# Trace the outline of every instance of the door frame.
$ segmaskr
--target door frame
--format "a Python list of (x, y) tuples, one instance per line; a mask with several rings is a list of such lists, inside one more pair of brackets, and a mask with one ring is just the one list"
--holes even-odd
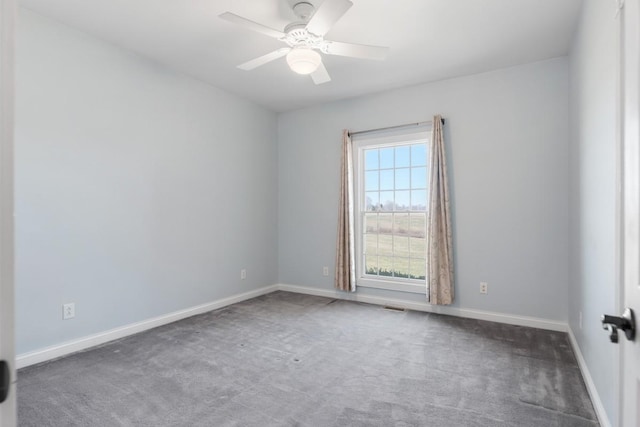
[[(624, 159), (624, 38), (624, 1), (616, 0), (616, 13), (615, 18), (618, 22), (617, 29), (618, 33), (617, 37), (616, 80), (616, 98), (615, 151), (615, 232), (615, 254), (614, 259), (615, 267), (614, 288), (615, 315), (621, 313), (624, 306), (624, 194), (624, 175), (623, 171)], [(616, 395), (614, 400), (618, 403), (615, 414), (609, 414), (609, 418), (606, 422), (611, 423), (616, 419), (619, 425), (623, 415), (622, 411), (623, 381), (623, 351), (616, 345), (618, 368), (615, 375), (613, 388)]]
[(0, 407), (0, 427), (9, 427), (17, 425), (16, 412), (16, 387), (14, 328), (14, 211), (13, 190), (14, 175), (13, 164), (15, 85), (14, 80), (15, 58), (15, 28), (17, 13), (17, 7), (16, 0), (0, 0), (0, 358), (6, 360), (10, 366), (12, 384), (8, 398)]
[[(620, 255), (617, 261), (617, 268), (618, 272), (616, 292), (617, 314), (621, 313), (628, 304), (626, 292), (625, 239), (625, 232), (624, 228), (625, 220), (624, 212), (625, 206), (625, 158), (627, 125), (626, 120), (626, 99), (625, 94), (628, 88), (626, 84), (626, 75), (639, 72), (633, 69), (627, 70), (628, 63), (626, 53), (629, 40), (627, 36), (627, 25), (638, 25), (640, 21), (640, 14), (630, 17), (627, 5), (631, 1), (635, 3), (634, 9), (637, 14), (640, 10), (640, 0), (616, 0), (618, 4), (620, 21), (620, 43), (618, 63), (619, 69), (618, 75), (619, 81), (617, 86), (619, 91), (618, 107), (619, 111), (618, 126), (617, 186), (616, 190), (617, 208), (617, 221), (620, 225), (616, 227), (616, 249)], [(625, 398), (625, 383), (624, 379), (628, 372), (624, 365), (629, 363), (625, 356), (626, 352), (624, 346), (633, 345), (622, 338), (618, 361), (619, 368), (617, 373), (616, 384), (617, 400), (618, 404), (617, 411), (617, 419), (620, 426), (624, 425), (626, 415)], [(635, 53), (640, 55), (640, 38), (636, 37), (634, 49)], [(638, 326), (638, 313), (636, 309), (636, 326)], [(636, 335), (636, 341), (640, 340), (640, 336)]]

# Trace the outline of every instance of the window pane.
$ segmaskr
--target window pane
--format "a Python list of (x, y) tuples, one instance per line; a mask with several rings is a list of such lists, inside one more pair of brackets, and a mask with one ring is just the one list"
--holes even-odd
[(398, 210), (409, 210), (410, 206), (410, 191), (406, 190), (408, 191), (396, 191), (395, 194), (395, 209)]
[(394, 149), (392, 148), (385, 148), (379, 150), (380, 156), (380, 169), (391, 168), (395, 167), (394, 166)]
[(409, 237), (404, 236), (400, 235), (394, 235), (394, 256), (409, 257), (410, 255)]
[(413, 236), (409, 238), (410, 252), (410, 256), (418, 258), (426, 259), (426, 241), (425, 237), (413, 237)]
[(393, 215), (388, 213), (380, 213), (378, 219), (378, 232), (382, 234), (391, 234), (393, 230)]
[(426, 214), (420, 213), (410, 213), (410, 237), (424, 238), (426, 231)]
[(394, 171), (392, 170), (381, 170), (380, 173), (380, 189), (383, 190), (393, 190), (394, 186)]
[(393, 257), (387, 256), (378, 256), (378, 274), (381, 276), (393, 276)]
[(416, 259), (412, 258), (411, 261), (410, 270), (411, 278), (416, 279), (424, 280), (426, 277), (426, 264), (425, 259)]
[(426, 224), (426, 214), (418, 214), (412, 213), (410, 216), (410, 222), (409, 229), (411, 257), (416, 258), (425, 259), (426, 255), (426, 232), (425, 228)]
[(371, 149), (369, 150), (365, 150), (365, 170), (378, 169), (378, 149)]
[(426, 190), (412, 190), (411, 193), (411, 210), (426, 210), (426, 203), (427, 205), (426, 196)]
[(409, 278), (410, 274), (409, 263), (409, 258), (395, 257), (394, 260), (394, 277), (405, 278)]
[(396, 235), (401, 235), (408, 236), (409, 232), (409, 213), (396, 213), (394, 216), (393, 233)]
[(410, 169), (408, 168), (395, 169), (395, 189), (410, 189)]
[(427, 188), (427, 182), (426, 167), (418, 167), (416, 168), (411, 168), (411, 184), (412, 188)]
[(364, 216), (364, 220), (363, 229), (365, 233), (377, 233), (378, 231), (378, 214), (374, 213), (366, 213)]
[(378, 254), (390, 256), (393, 255), (393, 236), (390, 234), (378, 234)]
[(365, 234), (364, 237), (365, 243), (364, 248), (366, 256), (367, 255), (377, 255), (378, 251), (378, 234)]
[(380, 192), (380, 200), (381, 210), (390, 211), (394, 210), (394, 192), (392, 191), (382, 191), (384, 192)]
[(426, 144), (416, 144), (411, 146), (411, 166), (422, 166), (427, 164), (427, 159)]
[(378, 171), (369, 171), (365, 172), (365, 190), (367, 191), (378, 190)]
[(401, 146), (395, 148), (395, 168), (402, 167), (406, 167), (410, 166), (410, 146)]
[(373, 255), (368, 255), (366, 256), (365, 257), (365, 274), (371, 274), (376, 275), (378, 270), (377, 261), (377, 256)]
[(367, 211), (373, 211), (378, 209), (379, 205), (379, 192), (375, 191), (371, 192), (366, 192), (365, 197), (365, 206)]

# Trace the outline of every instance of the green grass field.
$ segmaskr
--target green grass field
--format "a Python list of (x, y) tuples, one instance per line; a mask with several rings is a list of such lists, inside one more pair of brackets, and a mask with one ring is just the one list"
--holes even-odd
[(419, 279), (424, 280), (426, 263), (425, 213), (366, 213), (364, 218), (365, 240), (365, 266), (367, 274)]

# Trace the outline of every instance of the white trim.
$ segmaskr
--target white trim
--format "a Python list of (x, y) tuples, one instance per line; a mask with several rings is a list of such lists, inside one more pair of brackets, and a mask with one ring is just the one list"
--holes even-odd
[(614, 17), (614, 19), (618, 19), (621, 11), (624, 7), (625, 0), (614, 0), (616, 4), (616, 11)]
[(572, 347), (575, 355), (587, 389), (596, 413), (599, 422), (602, 427), (611, 427), (611, 424), (592, 378), (590, 372), (574, 334), (570, 326), (568, 326), (567, 330)]
[[(428, 152), (432, 122), (425, 122), (419, 129), (409, 132), (405, 129), (394, 128), (393, 132), (387, 131), (367, 133), (359, 138), (352, 138), (353, 177), (355, 194), (354, 203), (355, 221), (355, 260), (356, 286), (376, 288), (394, 291), (416, 293), (421, 293), (426, 287), (426, 280), (418, 281), (413, 281), (388, 277), (375, 277), (366, 275), (364, 271), (365, 261), (363, 237), (363, 214), (382, 213), (395, 214), (399, 213), (427, 215), (426, 211), (411, 211), (411, 202), (407, 210), (397, 211), (366, 211), (365, 200), (366, 193), (363, 167), (364, 163), (364, 152), (367, 148), (374, 147), (380, 148), (404, 146), (420, 143), (425, 144)], [(396, 171), (395, 165), (388, 170)], [(395, 183), (393, 189), (388, 191), (396, 191)], [(379, 185), (378, 194), (382, 192)], [(426, 162), (424, 168), (429, 168)], [(414, 188), (410, 186), (409, 191)]]
[[(625, 305), (624, 232), (624, 164), (625, 104), (625, 67), (624, 36), (625, 32), (624, 21), (624, 0), (616, 0), (617, 6), (615, 15), (617, 36), (616, 81), (616, 87), (615, 156), (615, 247), (614, 255), (615, 269), (614, 283), (615, 307), (616, 313), (622, 313)], [(619, 348), (617, 360), (618, 364), (614, 379), (614, 401), (618, 402), (617, 409), (617, 417), (622, 424), (624, 417), (624, 377), (625, 373), (624, 352)]]
[(207, 303), (127, 325), (34, 351), (18, 355), (16, 359), (16, 368), (21, 368), (53, 359), (141, 332), (189, 317), (217, 309), (279, 290), (284, 291), (360, 302), (378, 305), (386, 305), (419, 311), (450, 315), (454, 316), (557, 331), (566, 332), (568, 328), (566, 323), (547, 319), (523, 316), (478, 310), (432, 305), (427, 302), (421, 302), (344, 292), (332, 289), (326, 289), (286, 284), (275, 284)]
[(344, 292), (332, 289), (326, 289), (286, 284), (278, 284), (276, 289), (280, 290), (306, 294), (361, 302), (378, 305), (386, 305), (414, 310), (474, 319), (490, 321), (521, 326), (525, 326), (555, 331), (566, 332), (568, 327), (565, 322), (539, 318), (509, 314), (462, 308), (432, 305), (427, 302), (408, 301), (406, 300)]
[(14, 357), (14, 339), (15, 335), (14, 304), (15, 275), (14, 270), (15, 251), (14, 238), (14, 163), (15, 75), (15, 56), (16, 40), (17, 2), (13, 0), (0, 0), (0, 359), (6, 360), (10, 366), (11, 381), (9, 395), (0, 408), (0, 426), (11, 426), (16, 424), (16, 379)]
[(171, 313), (127, 325), (67, 342), (42, 349), (18, 355), (16, 359), (16, 365), (18, 369), (35, 364), (50, 360), (115, 340), (183, 319), (217, 309), (266, 294), (277, 290), (277, 284), (250, 291)]
[(357, 281), (357, 287), (369, 288), (373, 288), (396, 291), (408, 293), (426, 294), (426, 283), (416, 283), (400, 281), (389, 281), (372, 279), (360, 277)]
[(418, 131), (413, 131), (408, 133), (404, 132), (396, 132), (391, 135), (375, 135), (358, 137), (354, 135), (352, 138), (352, 142), (362, 148), (373, 146), (378, 146), (382, 148), (398, 146), (399, 145), (407, 145), (419, 143), (428, 143), (429, 139), (429, 133), (431, 130), (431, 124)]

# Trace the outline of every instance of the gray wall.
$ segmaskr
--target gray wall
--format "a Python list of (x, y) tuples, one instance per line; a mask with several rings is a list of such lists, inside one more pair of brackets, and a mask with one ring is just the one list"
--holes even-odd
[[(277, 278), (277, 190), (277, 115), (242, 99), (186, 77), (23, 9), (20, 13), (17, 76), (16, 173), (16, 276), (17, 354), (22, 353), (275, 283)], [(62, 321), (62, 303), (76, 302), (76, 319)], [(240, 282), (240, 268), (247, 268), (248, 279)]]
[[(618, 31), (620, 21), (613, 18), (616, 4), (599, 0), (586, 0), (570, 57), (571, 140), (570, 145), (570, 255), (569, 321), (612, 425), (617, 425), (616, 383), (618, 360), (617, 346), (610, 345), (606, 334), (601, 327), (599, 317), (604, 313), (616, 313), (616, 144), (618, 97), (617, 93)], [(580, 312), (584, 324), (580, 327)]]
[[(564, 321), (567, 317), (568, 248), (568, 68), (566, 57), (543, 62), (407, 88), (280, 114), (278, 132), (279, 158), (279, 279), (281, 283), (332, 289), (336, 231), (341, 129), (361, 130), (432, 119), (432, 114), (441, 113), (446, 119), (445, 133), (449, 159), (454, 227), (456, 299), (453, 306)], [(359, 289), (359, 292), (424, 301), (423, 295)], [(479, 281), (489, 282), (489, 295), (479, 294)], [(322, 277), (323, 265), (332, 266), (330, 277)]]

